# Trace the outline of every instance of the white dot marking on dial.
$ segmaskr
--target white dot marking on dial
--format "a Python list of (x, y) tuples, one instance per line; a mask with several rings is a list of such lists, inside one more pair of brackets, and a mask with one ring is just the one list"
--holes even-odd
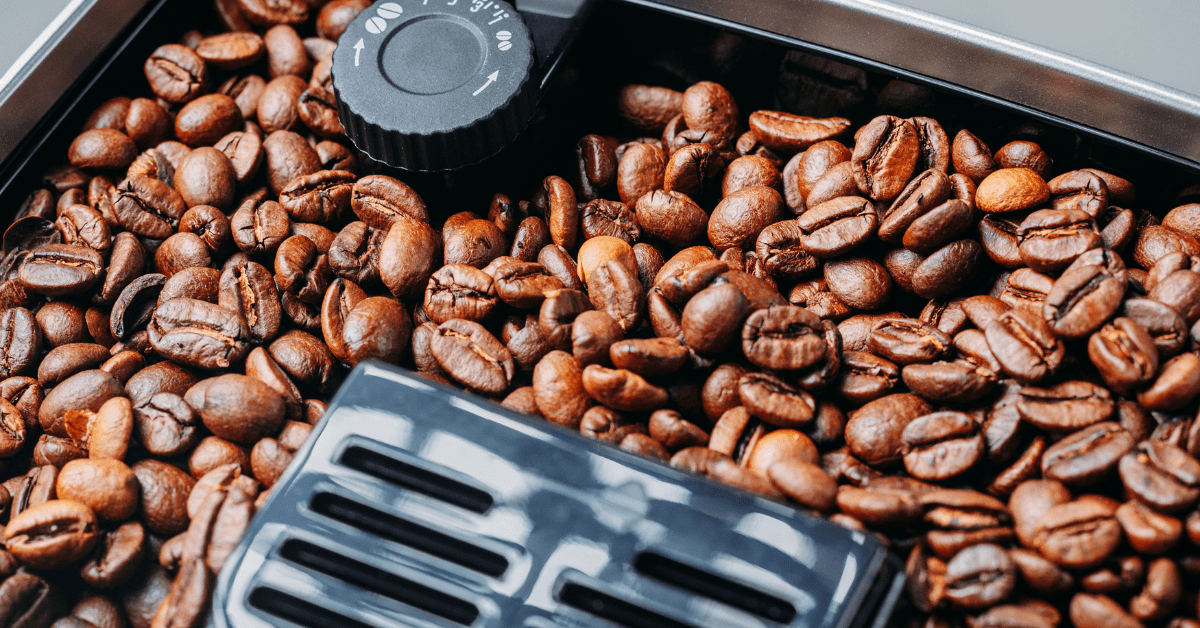
[(498, 43), (499, 50), (504, 51), (510, 50), (513, 44), (509, 41), (502, 41)]
[(502, 30), (496, 33), (496, 38), (501, 41), (507, 41), (513, 38), (511, 32)]
[(387, 19), (391, 19), (401, 16), (403, 9), (399, 4), (394, 2), (386, 2), (379, 6), (376, 11), (378, 16)]
[(378, 34), (384, 31), (387, 27), (387, 23), (383, 18), (377, 17), (371, 17), (366, 24), (366, 29), (373, 34)]

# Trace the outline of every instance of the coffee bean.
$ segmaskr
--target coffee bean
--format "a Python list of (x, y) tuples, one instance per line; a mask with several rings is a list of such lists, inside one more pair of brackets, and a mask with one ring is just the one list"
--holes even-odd
[(964, 128), (954, 138), (952, 148), (952, 159), (955, 170), (965, 175), (977, 184), (981, 182), (997, 168), (991, 150), (977, 137)]
[(206, 66), (202, 58), (186, 46), (175, 44), (167, 44), (156, 49), (146, 61), (143, 69), (152, 89), (157, 96), (171, 103), (186, 103), (198, 97), (207, 86), (208, 74)]
[(1162, 441), (1148, 440), (1140, 443), (1121, 458), (1118, 467), (1122, 482), (1129, 493), (1156, 510), (1167, 513), (1176, 513), (1191, 507), (1200, 497), (1200, 462), (1178, 447)]
[(251, 444), (269, 435), (277, 434), (283, 423), (285, 411), (283, 399), (271, 388), (257, 380), (242, 375), (228, 374), (200, 381), (190, 388), (184, 396), (185, 400), (199, 415), (205, 426), (217, 436), (242, 444)]
[(1120, 527), (1114, 516), (1117, 506), (1113, 500), (1095, 495), (1086, 495), (1074, 501), (1052, 506), (1041, 515), (1034, 527), (1033, 543), (1045, 556), (1060, 565), (1071, 568), (1089, 568), (1100, 564), (1115, 550), (1121, 539)]
[(979, 427), (971, 417), (963, 412), (935, 412), (918, 418), (904, 427), (901, 437), (901, 450), (905, 467), (914, 477), (924, 480), (943, 480), (959, 475), (974, 466), (981, 459), (984, 449), (984, 440)]
[(1135, 444), (1133, 436), (1117, 422), (1101, 422), (1075, 432), (1048, 448), (1042, 456), (1042, 476), (1069, 484), (1091, 485), (1105, 478), (1116, 467), (1118, 462)]
[(865, 310), (878, 309), (891, 295), (892, 280), (883, 265), (873, 259), (858, 257), (827, 262), (824, 267), (824, 278), (831, 291), (842, 302), (852, 307)]
[(511, 384), (514, 371), (514, 364), (510, 353), (500, 342), (478, 323), (454, 318), (441, 324), (430, 342), (432, 353), (444, 370), (457, 381), (473, 389), (494, 394), (504, 392)]
[(708, 236), (711, 243), (718, 248), (741, 247), (755, 243), (761, 231), (769, 225), (784, 218), (784, 205), (782, 197), (774, 189), (760, 186), (754, 186), (741, 189), (724, 198), (714, 209), (708, 223)]
[(548, 420), (570, 428), (577, 428), (590, 401), (582, 382), (582, 370), (569, 353), (555, 350), (550, 352), (539, 361), (533, 372), (533, 386), (535, 399), (539, 410)]
[(88, 507), (78, 502), (63, 500), (52, 500), (23, 511), (10, 520), (5, 532), (5, 541), (8, 551), (24, 563), (35, 569), (56, 569), (69, 566), (87, 555), (95, 545), (97, 538), (97, 526), (96, 517)]
[(1114, 408), (1112, 397), (1108, 390), (1091, 383), (1082, 381), (1067, 381), (1048, 389), (1029, 387), (1022, 388), (1016, 406), (1022, 419), (1042, 429), (1061, 432), (1072, 431), (1106, 420), (1111, 416)]
[(909, 121), (890, 116), (878, 116), (860, 130), (850, 162), (853, 168), (854, 178), (858, 188), (872, 200), (886, 200), (894, 198), (901, 193), (916, 167), (920, 149), (916, 127)]
[(987, 543), (972, 546), (955, 555), (946, 565), (946, 597), (951, 603), (966, 609), (976, 609), (989, 607), (1007, 598), (1016, 587), (1016, 567), (1002, 547)]

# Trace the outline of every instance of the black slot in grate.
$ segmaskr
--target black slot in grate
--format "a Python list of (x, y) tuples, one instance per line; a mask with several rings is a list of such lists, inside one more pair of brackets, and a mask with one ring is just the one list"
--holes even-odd
[(585, 612), (629, 628), (694, 628), (689, 625), (625, 600), (578, 583), (566, 582), (560, 587), (557, 598), (563, 603)]
[(389, 483), (477, 513), (485, 513), (494, 503), (493, 497), (483, 490), (444, 476), (392, 458), (361, 446), (351, 446), (341, 456), (339, 462), (343, 465)]
[(274, 589), (266, 587), (258, 587), (251, 592), (247, 600), (251, 607), (301, 626), (305, 628), (379, 628), (345, 616), (315, 604)]
[(344, 556), (304, 541), (289, 540), (280, 547), (279, 553), (282, 558), (361, 588), (463, 625), (469, 625), (477, 619), (479, 611), (473, 604), (395, 574)]
[(310, 506), (315, 512), (374, 535), (402, 544), (492, 577), (499, 577), (508, 569), (508, 561), (504, 556), (461, 540), (335, 494), (320, 493), (313, 497)]
[(653, 552), (641, 552), (634, 558), (634, 566), (637, 571), (650, 577), (742, 610), (774, 622), (787, 624), (794, 620), (797, 613), (795, 607), (787, 601), (717, 575)]

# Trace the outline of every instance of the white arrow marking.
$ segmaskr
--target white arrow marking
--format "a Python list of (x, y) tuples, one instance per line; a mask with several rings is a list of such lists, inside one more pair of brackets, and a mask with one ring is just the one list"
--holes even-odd
[(356, 67), (360, 65), (360, 52), (364, 49), (365, 45), (363, 40), (361, 37), (354, 46), (355, 52), (355, 65)]
[(487, 82), (477, 90), (473, 93), (473, 97), (478, 95), (491, 84), (498, 80), (499, 71), (495, 71), (487, 77)]

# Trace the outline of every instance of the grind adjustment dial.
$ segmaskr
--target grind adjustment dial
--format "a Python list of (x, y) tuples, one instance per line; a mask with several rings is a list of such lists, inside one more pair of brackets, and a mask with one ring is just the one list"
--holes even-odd
[(497, 0), (392, 0), (377, 3), (360, 13), (341, 37), (333, 57), (332, 74), (341, 123), (356, 146), (376, 160), (407, 170), (434, 171), (460, 168), (490, 157), (516, 138), (533, 115), (541, 88), (534, 79), (535, 51), (529, 29), (511, 4)]

